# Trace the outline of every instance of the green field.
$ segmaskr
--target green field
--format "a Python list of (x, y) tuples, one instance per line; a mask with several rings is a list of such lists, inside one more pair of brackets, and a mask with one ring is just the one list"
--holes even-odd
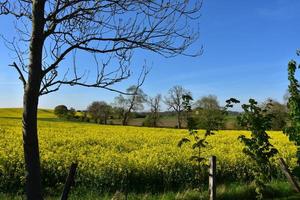
[[(46, 193), (56, 195), (62, 188), (69, 167), (72, 162), (78, 162), (79, 166), (76, 178), (76, 188), (85, 188), (79, 191), (88, 191), (94, 195), (107, 193), (111, 194), (118, 190), (130, 193), (163, 193), (172, 196), (181, 195), (176, 192), (194, 189), (195, 164), (188, 160), (193, 151), (186, 146), (178, 148), (177, 143), (183, 136), (187, 135), (187, 131), (174, 129), (100, 125), (87, 123), (60, 121), (53, 114), (51, 110), (40, 110), (38, 123), (43, 183)], [(17, 192), (22, 193), (24, 182), (24, 176), (21, 125), (21, 109), (0, 109), (0, 193)], [(241, 134), (249, 135), (248, 131), (219, 131), (208, 139), (209, 144), (204, 153), (207, 158), (212, 155), (217, 155), (217, 179), (220, 186), (218, 192), (225, 195), (228, 190), (221, 188), (230, 183), (241, 183), (247, 185), (252, 179), (252, 163), (242, 152), (243, 145), (236, 138)], [(272, 138), (271, 142), (278, 148), (280, 157), (284, 157), (292, 169), (297, 165), (295, 156), (296, 148), (282, 132), (271, 131), (269, 133)], [(275, 158), (274, 163), (274, 175), (280, 181), (284, 180)], [(207, 174), (203, 174), (203, 188), (206, 188), (207, 180)], [(164, 199), (153, 195), (147, 195), (156, 199)], [(291, 188), (284, 190), (291, 194)], [(281, 183), (284, 187), (288, 187), (286, 183)], [(8, 197), (3, 194), (3, 198)]]

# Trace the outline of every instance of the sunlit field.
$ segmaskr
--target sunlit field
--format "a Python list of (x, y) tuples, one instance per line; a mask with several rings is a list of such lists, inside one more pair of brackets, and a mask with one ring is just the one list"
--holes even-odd
[[(189, 159), (192, 152), (187, 144), (181, 148), (177, 147), (178, 141), (187, 134), (186, 130), (159, 128), (152, 128), (100, 125), (85, 123), (58, 121), (50, 110), (39, 110), (39, 136), (41, 156), (41, 161), (44, 185), (50, 191), (61, 189), (67, 174), (68, 169), (72, 162), (77, 162), (79, 166), (76, 178), (77, 186), (105, 192), (113, 192), (117, 190), (136, 191), (160, 191), (193, 188), (194, 182), (195, 165)], [(16, 109), (0, 109), (0, 189), (4, 191), (18, 191), (22, 189), (24, 181), (23, 156), (20, 111)], [(251, 180), (251, 161), (242, 154), (242, 145), (236, 138), (241, 134), (250, 134), (245, 131), (219, 131), (208, 139), (209, 144), (204, 153), (207, 158), (211, 155), (216, 155), (218, 161), (217, 170), (219, 183)], [(285, 158), (292, 169), (296, 164), (295, 154), (296, 148), (283, 134), (283, 132), (269, 132), (272, 138), (272, 142), (279, 150), (279, 156)], [(277, 177), (281, 175), (278, 168), (274, 172)], [(206, 178), (203, 174), (203, 183), (206, 183)]]

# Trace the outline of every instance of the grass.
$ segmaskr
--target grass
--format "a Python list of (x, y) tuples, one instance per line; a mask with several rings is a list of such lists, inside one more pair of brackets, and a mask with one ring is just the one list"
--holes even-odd
[[(22, 116), (22, 108), (0, 108), (0, 118), (7, 119), (20, 119)], [(41, 121), (64, 121), (59, 119), (54, 115), (53, 110), (49, 109), (39, 109), (38, 112), (38, 119)], [(168, 116), (162, 116), (158, 124), (159, 127), (175, 128), (177, 125), (177, 119), (176, 115), (171, 116), (167, 115)], [(226, 116), (226, 118), (225, 129), (232, 130), (232, 129), (236, 129), (236, 116)], [(128, 125), (133, 126), (142, 126), (145, 119), (146, 118), (132, 118), (134, 119), (130, 119)], [(121, 125), (122, 125), (122, 120), (120, 119), (112, 119), (108, 121), (108, 124)], [(77, 113), (78, 117), (79, 116), (83, 113)], [(183, 126), (185, 126), (185, 124), (183, 121)], [(93, 123), (93, 120), (91, 120), (91, 123)]]
[[(0, 108), (0, 118), (21, 118), (22, 114), (22, 108)], [(56, 119), (58, 118), (54, 115), (53, 110), (49, 109), (39, 109), (38, 112), (38, 118), (41, 119)]]
[[(201, 191), (197, 190), (186, 190), (178, 192), (152, 193), (143, 193), (139, 194), (135, 193), (129, 193), (126, 198), (125, 194), (118, 192), (114, 194), (100, 194), (95, 191), (89, 191), (82, 189), (74, 188), (69, 196), (69, 200), (95, 200), (99, 199), (104, 200), (140, 200), (201, 200), (205, 200), (209, 199), (207, 190), (203, 187)], [(249, 184), (233, 183), (228, 184), (223, 184), (217, 187), (217, 200), (253, 200), (255, 195), (254, 189), (253, 185)], [(300, 195), (295, 193), (291, 188), (287, 182), (279, 181), (272, 181), (268, 186), (268, 191), (266, 199), (275, 199), (279, 200), (288, 199), (299, 199)], [(21, 200), (23, 196), (16, 196), (8, 194), (0, 194), (0, 200)], [(51, 200), (58, 199), (60, 195), (51, 196), (45, 197), (45, 200)]]

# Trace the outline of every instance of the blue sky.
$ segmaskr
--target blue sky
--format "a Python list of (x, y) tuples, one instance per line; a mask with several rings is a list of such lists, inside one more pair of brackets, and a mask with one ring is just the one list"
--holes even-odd
[[(191, 47), (191, 51), (203, 46), (204, 50), (203, 55), (195, 58), (183, 56), (167, 59), (155, 54), (136, 51), (132, 61), (132, 67), (136, 74), (129, 80), (117, 87), (125, 89), (134, 82), (135, 76), (145, 61), (152, 67), (151, 71), (142, 89), (151, 97), (159, 93), (165, 95), (170, 87), (180, 85), (192, 91), (194, 98), (199, 98), (204, 95), (212, 94), (217, 95), (221, 105), (227, 98), (234, 97), (244, 102), (251, 97), (261, 101), (269, 97), (281, 101), (286, 91), (288, 83), (287, 78), (287, 64), (290, 59), (297, 59), (295, 52), (300, 46), (300, 17), (299, 13), (300, 1), (296, 0), (254, 0), (250, 1), (232, 0), (205, 0), (202, 9), (202, 15), (199, 21), (200, 27), (200, 39)], [(117, 94), (100, 89), (64, 86), (57, 92), (41, 97), (39, 107), (44, 108), (52, 108), (58, 104), (62, 104), (79, 109), (85, 109), (90, 102), (97, 100), (103, 100), (111, 102)], [(13, 62), (11, 54), (1, 41), (0, 46), (1, 57), (0, 62), (0, 107), (22, 107), (22, 86), (15, 71), (7, 65)], [(4, 35), (14, 35), (12, 22), (6, 18), (0, 17), (0, 26), (6, 29), (1, 28), (0, 33)]]

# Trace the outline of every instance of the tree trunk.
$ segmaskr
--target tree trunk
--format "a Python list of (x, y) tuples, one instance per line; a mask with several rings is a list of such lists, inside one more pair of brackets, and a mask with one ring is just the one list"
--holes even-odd
[(158, 115), (156, 111), (153, 113), (153, 127), (157, 127), (158, 116), (156, 115)]
[(181, 113), (179, 111), (177, 114), (178, 127), (180, 130), (181, 126)]
[(108, 115), (106, 112), (104, 115), (104, 124), (107, 125)]
[(41, 180), (40, 163), (39, 148), (37, 128), (37, 111), (38, 107), (39, 93), (42, 77), (42, 57), (44, 38), (44, 12), (45, 0), (33, 0), (32, 7), (32, 29), (30, 45), (30, 50), (29, 69), (28, 78), (24, 92), (23, 103), (23, 142), (26, 176), (26, 184), (25, 188), (26, 192), (26, 198), (29, 200), (42, 200), (42, 187)]
[(122, 125), (128, 125), (128, 120), (129, 112), (126, 112), (124, 115), (122, 123)]
[(24, 100), (23, 123), (23, 143), (25, 163), (26, 173), (26, 195), (28, 200), (38, 200), (42, 199), (42, 189), (41, 182), (40, 165), (39, 148), (38, 144), (37, 125), (37, 118), (38, 96), (38, 90), (36, 90), (36, 86), (28, 82), (24, 96)]

